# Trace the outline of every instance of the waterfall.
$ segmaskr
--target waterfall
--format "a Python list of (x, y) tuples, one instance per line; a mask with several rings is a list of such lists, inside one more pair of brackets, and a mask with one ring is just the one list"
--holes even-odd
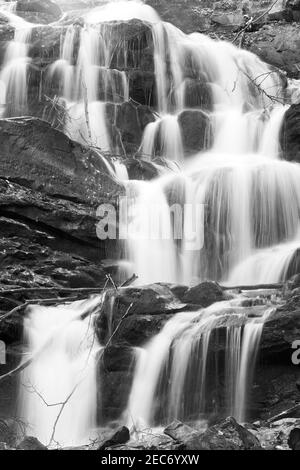
[[(150, 259), (156, 259), (156, 279), (189, 283), (194, 279), (203, 280), (207, 279), (227, 281), (236, 267), (259, 249), (289, 242), (296, 236), (298, 227), (300, 195), (298, 187), (299, 165), (281, 161), (279, 139), (283, 119), (287, 108), (284, 104), (284, 89), (280, 76), (250, 52), (238, 49), (229, 43), (213, 40), (199, 33), (185, 35), (172, 25), (163, 23), (154, 27), (155, 65), (160, 116), (146, 127), (141, 146), (141, 153), (147, 158), (161, 155), (181, 164), (181, 183), (177, 174), (167, 180), (163, 177), (140, 188), (140, 199), (131, 199), (133, 205), (143, 199), (143, 219), (149, 224), (155, 210), (152, 198), (159, 191), (164, 193), (171, 214), (173, 202), (182, 205), (182, 213), (190, 211), (190, 207), (202, 206), (204, 213), (202, 231), (203, 244), (193, 248), (185, 237), (179, 242), (174, 239), (172, 229), (170, 239), (152, 242), (143, 231), (138, 250), (128, 249), (131, 271), (140, 275), (143, 282), (153, 281), (153, 276), (145, 276)], [(209, 122), (212, 134), (210, 147), (186, 160), (181, 126), (178, 119), (183, 111), (188, 111), (186, 77), (191, 76), (205, 84), (212, 101), (211, 107), (199, 106)], [(173, 275), (168, 271), (165, 278), (165, 256), (159, 261), (157, 253), (168, 252), (168, 264), (173, 267)], [(166, 71), (166, 57), (170, 63)], [(132, 213), (141, 213), (133, 207)], [(187, 217), (182, 216), (182, 224)]]
[[(279, 72), (250, 52), (199, 33), (185, 34), (173, 25), (163, 22), (150, 6), (139, 0), (112, 1), (88, 11), (74, 24), (60, 23), (61, 43), (59, 58), (47, 68), (45, 75), (64, 111), (60, 127), (69, 137), (92, 148), (106, 166), (108, 173), (122, 181), (126, 191), (126, 222), (121, 220), (118, 230), (125, 255), (120, 264), (126, 270), (125, 279), (136, 273), (140, 285), (158, 282), (189, 285), (204, 280), (220, 281), (229, 285), (283, 282), (298, 269), (300, 194), (300, 164), (281, 160), (280, 135), (290, 93)], [(127, 409), (128, 423), (140, 429), (176, 419), (197, 421), (215, 414), (232, 414), (241, 422), (247, 417), (248, 396), (264, 324), (273, 309), (272, 302), (251, 303), (245, 293), (204, 309), (181, 312), (171, 317), (149, 343), (136, 351), (137, 364)], [(95, 336), (92, 314), (102, 299), (92, 299), (54, 307), (31, 307), (25, 321), (25, 337), (31, 362), (20, 378), (20, 417), (28, 426), (28, 432), (53, 447), (86, 444), (95, 431), (99, 383), (96, 379), (97, 355), (101, 349)], [(119, 153), (128, 158), (117, 123), (117, 107), (132, 99), (132, 69), (140, 69), (144, 53), (152, 77), (150, 120), (142, 123), (134, 157), (150, 161), (160, 157), (165, 166), (153, 162), (159, 176), (151, 181), (130, 181), (125, 160), (116, 158)], [(14, 39), (8, 42), (0, 74), (1, 116), (27, 115), (28, 107), (28, 68), (31, 64), (30, 40), (34, 26), (15, 15), (12, 5), (1, 6), (1, 13), (15, 30)], [(138, 39), (130, 49), (124, 21), (139, 20), (145, 27), (146, 49), (141, 49)], [(114, 298), (107, 309), (112, 333)], [(142, 103), (131, 103), (137, 111)], [(225, 331), (225, 336), (219, 341), (218, 334)]]
[(29, 44), (32, 28), (30, 24), (11, 13), (5, 13), (5, 15), (12, 23), (15, 27), (14, 39), (8, 45), (6, 50), (1, 72), (0, 73), (0, 88), (1, 116), (5, 115), (7, 111), (8, 106), (10, 115), (19, 115), (26, 114), (27, 100), (27, 68), (30, 61), (28, 54)]
[(229, 285), (240, 284), (258, 284), (280, 282), (285, 281), (288, 277), (289, 270), (292, 268), (290, 275), (297, 273), (297, 260), (295, 260), (296, 265), (293, 273), (293, 261), (295, 258), (300, 247), (300, 234), (298, 233), (294, 240), (288, 243), (284, 243), (267, 248), (254, 251), (253, 253), (234, 268), (229, 277), (228, 282)]
[(92, 313), (102, 300), (98, 296), (91, 299), (54, 307), (31, 306), (24, 324), (25, 340), (28, 344), (28, 357), (32, 358), (32, 362), (22, 373), (20, 379), (20, 406), (19, 416), (26, 425), (28, 434), (38, 437), (45, 445), (60, 446), (76, 446), (88, 443), (96, 426), (96, 407), (97, 397), (96, 374), (96, 358), (100, 347), (96, 338), (91, 317)]
[[(127, 411), (129, 423), (136, 428), (144, 429), (155, 424), (168, 422), (173, 419), (188, 420), (198, 420), (216, 411), (235, 416), (240, 421), (244, 420), (249, 387), (251, 381), (264, 323), (274, 309), (260, 306), (250, 308), (249, 313), (244, 306), (245, 297), (241, 296), (232, 300), (215, 303), (209, 307), (195, 312), (181, 312), (169, 320), (158, 335), (153, 338), (139, 355)], [(238, 326), (227, 327), (227, 337), (224, 349), (226, 369), (225, 386), (221, 388), (221, 378), (217, 376), (214, 393), (211, 392), (211, 385), (207, 381), (216, 373), (211, 346), (214, 328), (226, 324), (226, 319), (236, 317)], [(225, 405), (217, 410), (217, 396), (221, 394), (225, 395)], [(248, 319), (250, 313), (257, 317)]]
[(129, 209), (128, 210), (129, 215), (125, 238), (127, 243), (127, 257), (131, 260), (132, 270), (137, 269), (139, 273), (139, 283), (144, 284), (160, 281), (169, 282), (176, 282), (175, 244), (170, 242), (172, 230), (172, 223), (166, 196), (159, 184), (153, 193), (153, 186), (150, 182), (134, 181), (129, 181), (126, 186)]
[(228, 408), (229, 414), (235, 417), (240, 423), (246, 420), (247, 400), (250, 396), (251, 385), (254, 373), (259, 346), (264, 324), (267, 319), (273, 313), (274, 308), (270, 307), (265, 310), (261, 317), (249, 319), (244, 328), (240, 327), (227, 327), (226, 341), (227, 351), (225, 362), (226, 366), (226, 389)]
[(244, 327), (240, 355), (237, 360), (235, 358), (235, 364), (238, 364), (237, 370), (234, 370), (235, 386), (235, 394), (233, 402), (233, 407), (230, 414), (235, 417), (239, 422), (243, 422), (246, 418), (246, 404), (250, 389), (254, 372), (260, 341), (263, 330), (264, 323), (273, 311), (275, 309), (269, 308), (264, 313), (263, 318), (250, 320)]

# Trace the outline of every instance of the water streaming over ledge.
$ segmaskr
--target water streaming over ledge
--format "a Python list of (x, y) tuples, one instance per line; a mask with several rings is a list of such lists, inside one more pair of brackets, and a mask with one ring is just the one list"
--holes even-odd
[(39, 438), (45, 445), (58, 446), (77, 446), (88, 443), (93, 436), (92, 432), (96, 427), (97, 381), (96, 371), (97, 357), (100, 347), (94, 331), (92, 313), (102, 300), (98, 296), (91, 299), (54, 307), (31, 306), (24, 327), (25, 340), (28, 344), (28, 349), (33, 361), (22, 373), (20, 377), (20, 391), (21, 395), (19, 416), (22, 421), (28, 425), (28, 433)]
[[(185, 312), (179, 313), (166, 323), (161, 332), (150, 341), (143, 351), (139, 352), (137, 365), (127, 411), (129, 425), (142, 430), (161, 423), (165, 424), (174, 419), (196, 421), (204, 419), (211, 414), (233, 415), (241, 422), (246, 418), (246, 407), (260, 341), (264, 323), (275, 308), (258, 305), (245, 308), (246, 297), (240, 296), (230, 300), (216, 303), (207, 308), (194, 312)], [(228, 323), (224, 348), (225, 377), (222, 378), (218, 370), (218, 353), (213, 350), (213, 337), (219, 329)], [(248, 318), (249, 313), (255, 317)], [(219, 402), (221, 394), (223, 403)]]
[[(299, 248), (300, 168), (298, 164), (280, 160), (281, 152), (279, 138), (285, 111), (285, 86), (279, 74), (252, 54), (225, 42), (215, 41), (199, 33), (186, 35), (170, 24), (161, 22), (153, 9), (139, 1), (114, 1), (85, 14), (84, 25), (72, 24), (64, 31), (59, 59), (47, 70), (47, 79), (52, 83), (58, 83), (59, 99), (67, 114), (63, 130), (73, 139), (96, 146), (102, 151), (120, 152), (119, 144), (111, 141), (108, 130), (107, 105), (129, 101), (128, 57), (135, 64), (140, 50), (127, 51), (121, 28), (114, 28), (111, 23), (139, 19), (150, 27), (154, 51), (154, 68), (156, 88), (155, 121), (148, 124), (140, 144), (140, 153), (148, 161), (160, 155), (176, 163), (153, 182), (130, 181), (125, 166), (117, 160), (108, 165), (108, 170), (125, 182), (131, 216), (126, 254), (127, 277), (136, 272), (142, 284), (160, 281), (184, 284), (209, 279), (231, 284), (277, 282), (287, 278)], [(247, 406), (247, 388), (250, 383), (263, 326), (273, 307), (269, 305), (254, 305), (255, 315), (249, 315), (242, 296), (195, 312), (183, 312), (174, 316), (148, 345), (138, 351), (138, 361), (128, 407), (129, 415), (135, 425), (147, 426), (175, 419), (198, 419), (216, 412), (217, 400), (207, 390), (218, 390), (218, 376), (211, 350), (218, 326), (226, 324), (226, 348), (224, 361), (223, 410), (243, 421)], [(99, 349), (89, 319), (80, 318), (95, 305), (93, 300), (54, 308), (33, 307), (24, 325), (29, 348), (38, 357), (23, 374), (21, 380), (21, 414), (32, 427), (31, 433), (47, 443), (51, 440), (58, 407), (47, 405), (63, 402), (80, 380), (59, 421), (54, 437), (61, 445), (77, 445), (87, 441), (94, 426), (96, 401), (95, 358)], [(14, 15), (13, 7), (0, 10), (15, 29), (14, 39), (9, 43), (0, 73), (0, 89), (2, 116), (25, 114), (27, 104), (29, 55), (28, 46), (34, 26)], [(203, 144), (201, 153), (187, 152), (181, 130), (186, 111), (198, 121)], [(182, 213), (175, 226), (169, 210), (173, 203)], [(193, 92), (192, 85), (195, 81), (205, 90), (204, 97)], [(196, 213), (201, 225), (191, 226)], [(174, 232), (184, 235), (174, 241)], [(228, 319), (237, 321), (228, 327)]]

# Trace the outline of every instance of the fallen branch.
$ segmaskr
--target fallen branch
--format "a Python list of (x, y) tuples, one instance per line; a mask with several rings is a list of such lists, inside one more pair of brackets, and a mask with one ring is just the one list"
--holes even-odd
[(82, 79), (82, 85), (83, 95), (84, 107), (86, 124), (88, 135), (89, 140), (92, 145), (92, 135), (90, 123), (89, 112), (88, 92), (86, 84), (83, 78)]
[[(1, 376), (0, 377), (0, 382), (8, 378), (11, 378), (17, 375), (25, 369), (32, 363), (36, 356), (33, 357), (22, 363), (17, 367), (11, 371)], [(41, 350), (40, 352), (42, 352)], [(48, 345), (48, 342), (47, 343)], [(45, 346), (46, 348), (46, 345)]]
[(264, 290), (281, 289), (284, 287), (284, 283), (277, 283), (275, 284), (264, 284), (252, 285), (228, 286), (220, 286), (223, 290), (227, 291), (232, 290), (247, 290), (251, 291), (258, 290)]
[(0, 317), (0, 323), (5, 320), (9, 317), (27, 307), (27, 306), (32, 304), (37, 305), (45, 305), (62, 304), (68, 302), (74, 301), (78, 298), (76, 297), (64, 297), (66, 298), (62, 298), (40, 299), (34, 299), (28, 300), (20, 305), (14, 308)]
[(132, 274), (134, 275), (122, 284), (121, 285), (120, 287), (127, 287), (137, 280), (138, 278), (139, 277), (135, 274)]
[[(266, 78), (266, 76), (263, 81), (259, 83), (256, 82), (257, 78), (260, 78), (260, 76), (255, 78), (253, 78), (247, 73), (243, 70), (240, 69), (240, 70), (248, 79), (259, 91), (261, 93), (265, 95), (271, 101), (276, 103), (285, 104), (285, 102), (283, 98), (279, 98), (276, 96), (269, 94), (261, 85)], [(269, 75), (274, 72), (271, 71), (266, 74)]]
[(23, 294), (35, 292), (44, 293), (52, 293), (50, 292), (59, 293), (98, 293), (104, 289), (103, 287), (91, 288), (87, 287), (85, 288), (72, 288), (50, 287), (34, 287), (32, 288), (28, 288), (6, 289), (0, 289), (0, 295), (4, 295), (9, 294), (11, 295), (16, 294)]
[[(266, 421), (270, 424), (272, 423), (280, 420), (285, 418), (294, 417), (300, 418), (300, 404), (298, 404), (294, 406), (285, 411), (280, 413), (281, 414), (276, 415)], [(294, 415), (296, 414), (297, 416)]]
[(118, 324), (115, 329), (111, 335), (104, 348), (103, 351), (105, 351), (112, 341), (113, 338), (119, 329), (121, 325), (124, 320), (128, 315), (133, 305), (133, 303), (131, 303), (125, 313), (121, 318)]

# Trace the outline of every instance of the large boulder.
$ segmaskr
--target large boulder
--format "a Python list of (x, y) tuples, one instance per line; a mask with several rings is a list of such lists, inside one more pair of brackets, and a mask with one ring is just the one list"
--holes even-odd
[(211, 134), (210, 121), (207, 115), (201, 111), (197, 110), (186, 110), (179, 115), (178, 120), (181, 131), (184, 149), (187, 154), (194, 154), (209, 148), (211, 144)]
[(108, 121), (108, 127), (110, 134), (111, 141), (120, 148), (125, 150), (126, 154), (132, 155), (136, 154), (140, 146), (145, 127), (151, 122), (156, 121), (153, 113), (148, 106), (142, 105), (131, 100), (120, 104), (115, 105), (111, 104), (107, 104), (106, 109), (106, 114)]
[(216, 282), (207, 281), (199, 284), (190, 288), (184, 293), (183, 300), (184, 302), (193, 304), (198, 305), (204, 308), (216, 302), (221, 301), (226, 299), (226, 296), (223, 290)]
[(300, 1), (298, 0), (287, 0), (285, 6), (285, 10), (290, 14), (291, 18), (295, 21), (300, 21)]
[(294, 428), (290, 433), (288, 441), (289, 447), (293, 450), (300, 450), (300, 428)]
[[(151, 334), (156, 334), (162, 326), (167, 317), (188, 307), (176, 297), (168, 284), (155, 284), (138, 287), (126, 287), (108, 291), (104, 302), (102, 310), (96, 321), (98, 335), (101, 343), (106, 342), (119, 323), (121, 322), (116, 333), (113, 338), (115, 343), (124, 341), (133, 345), (142, 344), (146, 338), (150, 338)], [(144, 327), (148, 324), (148, 328)]]
[(62, 16), (62, 11), (59, 5), (53, 0), (17, 0), (16, 10), (17, 14), (22, 17), (28, 21), (35, 23), (41, 23), (46, 24), (54, 22), (59, 20)]
[(256, 436), (244, 427), (237, 423), (235, 419), (230, 417), (209, 428), (205, 432), (200, 432), (184, 424), (177, 421), (173, 423), (164, 430), (165, 433), (173, 438), (182, 442), (186, 450), (256, 450), (261, 449), (260, 443)]
[(299, 25), (292, 23), (283, 23), (283, 22), (266, 25), (256, 33), (248, 33), (245, 38), (245, 46), (260, 57), (264, 61), (274, 66), (287, 72), (287, 75), (292, 78), (300, 78), (299, 70), (300, 54), (299, 44), (300, 38)]
[(36, 190), (40, 190), (51, 196), (60, 197), (75, 201), (87, 202), (93, 205), (97, 205), (110, 193), (116, 193), (120, 188), (114, 178), (109, 174), (104, 160), (99, 153), (69, 139), (66, 135), (52, 127), (47, 122), (34, 118), (24, 118), (0, 119), (0, 177), (8, 178), (22, 185)]
[(281, 131), (280, 138), (281, 145), (283, 153), (283, 158), (289, 161), (293, 161), (300, 162), (300, 104), (295, 104), (290, 106), (290, 107), (285, 114)]
[(185, 448), (188, 450), (257, 450), (261, 449), (260, 443), (256, 436), (249, 431), (244, 427), (237, 423), (235, 419), (230, 417), (223, 421), (209, 428), (203, 433), (202, 433), (197, 436), (193, 436), (185, 442)]
[(26, 436), (20, 443), (17, 447), (17, 450), (38, 451), (43, 451), (48, 450), (47, 447), (42, 444), (37, 438), (30, 436)]
[(105, 441), (99, 446), (98, 450), (102, 451), (108, 448), (116, 445), (123, 444), (129, 441), (130, 437), (129, 429), (127, 427), (123, 426), (122, 427), (118, 429)]
[(136, 355), (133, 347), (124, 344), (112, 345), (105, 348), (99, 358), (98, 365), (99, 376), (101, 377), (101, 386), (98, 391), (98, 414), (99, 422), (103, 423), (107, 421), (118, 420), (126, 408), (131, 388), (136, 362)]

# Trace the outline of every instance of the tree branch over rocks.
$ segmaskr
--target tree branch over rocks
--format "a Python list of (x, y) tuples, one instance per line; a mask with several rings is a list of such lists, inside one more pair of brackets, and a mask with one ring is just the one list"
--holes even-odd
[[(244, 33), (250, 30), (251, 30), (252, 25), (256, 24), (257, 23), (267, 15), (278, 2), (280, 0), (275, 0), (272, 4), (272, 5), (267, 8), (266, 11), (265, 11), (257, 17), (255, 18), (251, 17), (245, 24), (240, 30), (237, 34), (232, 41), (234, 43), (239, 39), (241, 35), (244, 35)], [(242, 40), (240, 43), (240, 48), (242, 45)]]

